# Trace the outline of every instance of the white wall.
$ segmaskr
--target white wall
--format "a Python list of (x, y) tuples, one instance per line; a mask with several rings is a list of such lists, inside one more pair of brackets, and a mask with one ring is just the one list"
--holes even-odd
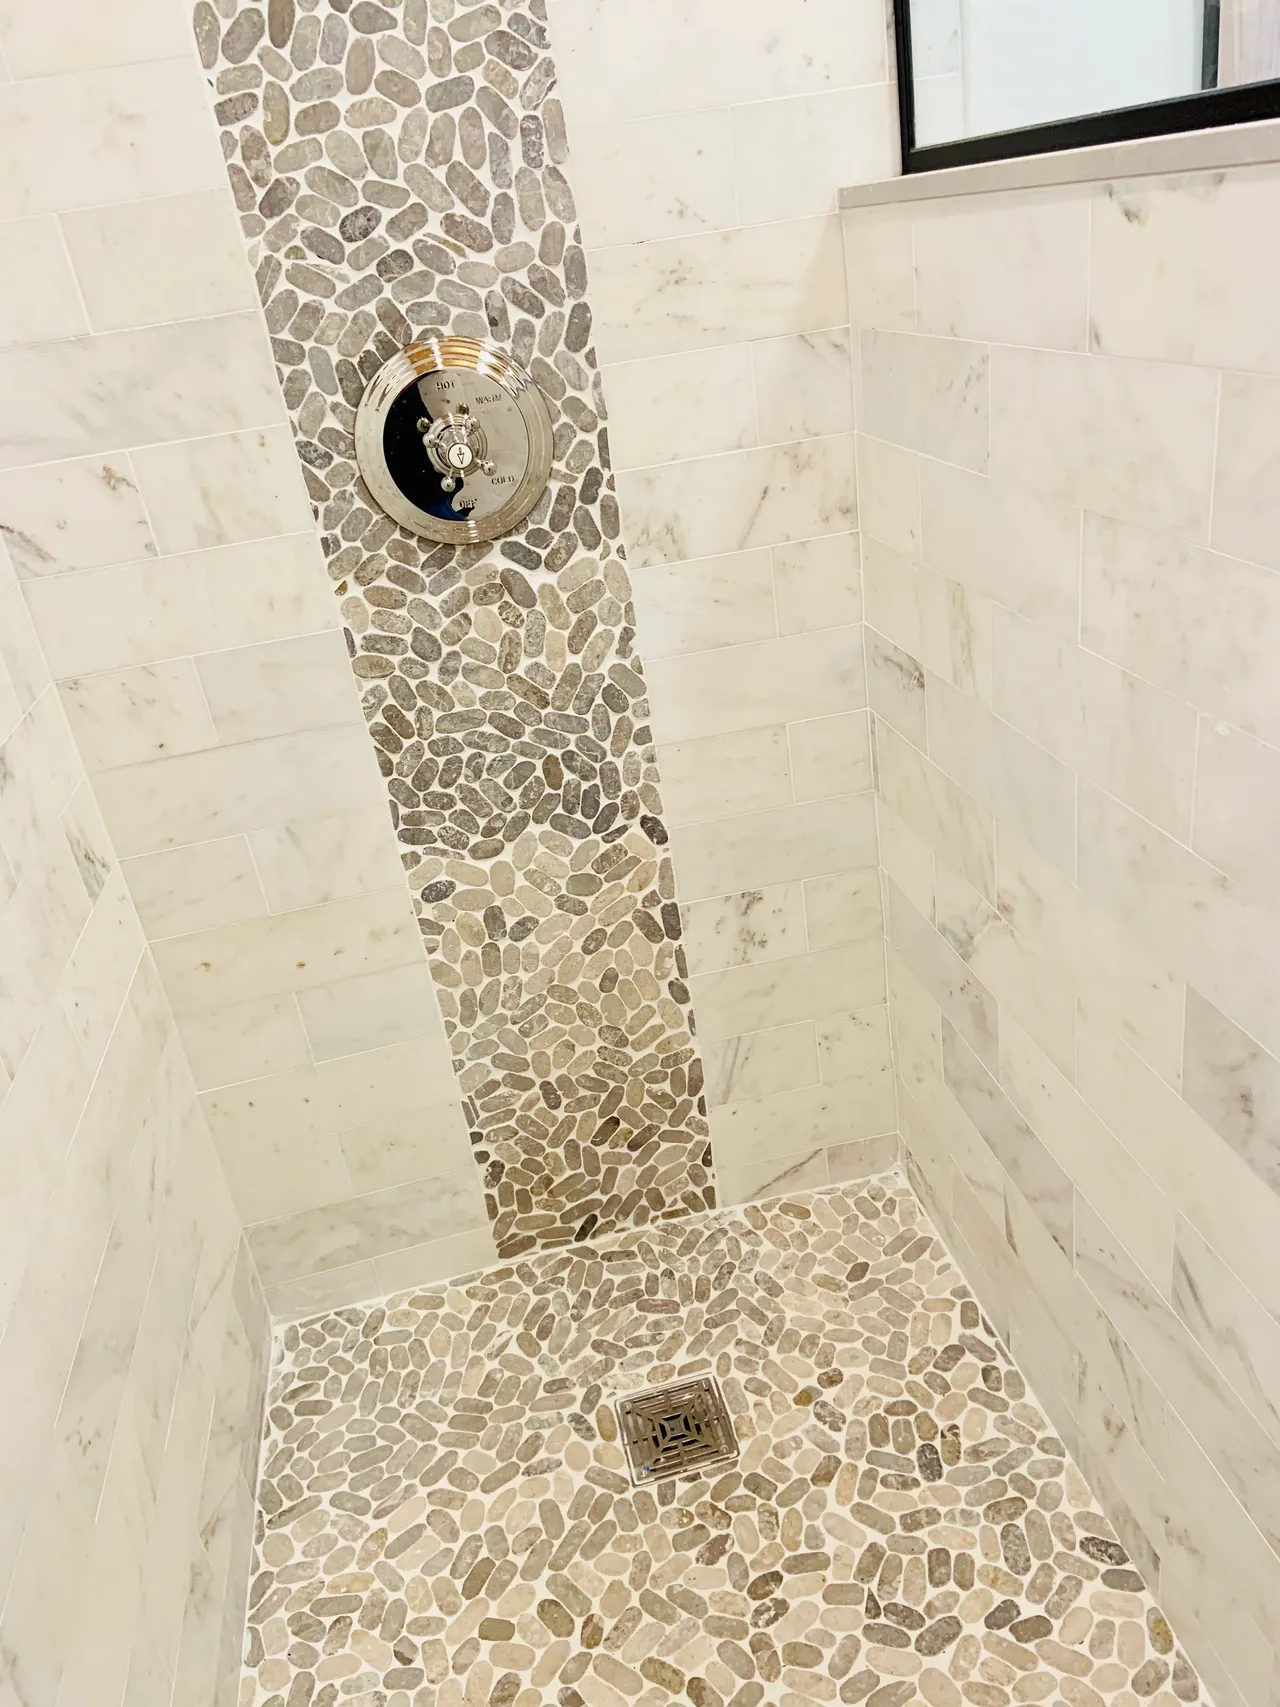
[(864, 681), (843, 272), (835, 197), (838, 184), (885, 177), (896, 163), (885, 22), (878, 4), (809, 0), (781, 21), (776, 8), (711, 0), (552, 0), (550, 21), (571, 148), (568, 166), (584, 233), (618, 486), (686, 930), (698, 1031), (706, 1064), (718, 1187), (730, 1203), (779, 1185), (808, 1186), (882, 1165), (895, 1149)]
[(7, 550), (0, 543), (0, 1700), (35, 1704), (230, 1704), (236, 1697), (268, 1343), (265, 1301), (144, 935), (28, 615)]
[(1077, 1458), (1219, 1704), (1270, 1705), (1280, 1684), (1280, 702), (1280, 344), (1273, 289), (1280, 266), (1280, 173), (1267, 169), (871, 209), (846, 215), (851, 321), (856, 330), (869, 695), (875, 718), (889, 940), (889, 986), (904, 1135), (912, 1172), (971, 1281)]
[(111, 21), (84, 0), (53, 11), (26, 0), (0, 9), (0, 140), (10, 161), (0, 191), (0, 527), (183, 1039), (205, 1114), (278, 1311), (381, 1291), (375, 1261), (395, 1257), (397, 1284), (415, 1260), (423, 1278), (493, 1257), (457, 1087), (379, 774), (301, 476), (183, 0), (133, 1)]

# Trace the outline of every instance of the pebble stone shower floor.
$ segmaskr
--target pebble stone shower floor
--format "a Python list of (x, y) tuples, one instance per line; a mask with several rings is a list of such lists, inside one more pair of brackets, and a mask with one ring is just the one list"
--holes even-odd
[[(1056, 1707), (1176, 1707), (1205, 1700), (1196, 1674), (907, 1186), (892, 1174), (875, 1181), (633, 1230), (600, 1247), (574, 1247), (288, 1327), (277, 1350), (264, 1451), (241, 1707), (708, 1707), (867, 1702), (869, 1707), (1047, 1702)], [(743, 1451), (736, 1469), (635, 1490), (629, 1485), (611, 1402), (615, 1396), (701, 1373), (717, 1375)]]

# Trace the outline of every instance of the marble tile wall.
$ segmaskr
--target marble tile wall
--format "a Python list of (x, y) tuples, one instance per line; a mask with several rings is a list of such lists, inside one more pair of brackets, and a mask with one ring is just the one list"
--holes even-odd
[(264, 1297), (146, 938), (35, 632), (8, 550), (0, 542), (0, 1698), (7, 1703), (184, 1703), (228, 1707), (236, 1698), (270, 1333)]
[[(690, 988), (604, 422), (585, 266), (565, 164), (566, 146), (541, 0), (525, 5), (300, 0), (300, 5), (197, 1), (193, 18), (239, 219), (262, 305), (366, 725), (349, 731), (391, 812), (443, 1021), (443, 1044), (400, 1046), (394, 1060), (335, 1063), (319, 1094), (337, 1113), (377, 1105), (385, 1118), (339, 1158), (367, 1185), (400, 1189), (332, 1205), (317, 1180), (317, 1208), (282, 1225), (266, 1259), (268, 1277), (287, 1282), (302, 1253), (323, 1242), (330, 1263), (356, 1255), (373, 1228), (403, 1244), (399, 1218), (477, 1232), (507, 1258), (714, 1203), (702, 1073), (689, 1022)], [(354, 460), (354, 413), (369, 377), (413, 337), (440, 331), (507, 344), (540, 384), (555, 426), (552, 478), (526, 522), (510, 537), (474, 548), (434, 547), (381, 514), (360, 482)], [(463, 1091), (462, 1114), (444, 1135), (414, 1109), (414, 1086), (436, 1076)], [(349, 1298), (367, 1294), (372, 1277), (348, 1259), (330, 1283)], [(246, 1094), (229, 1113), (245, 1147), (257, 1147)], [(439, 1165), (444, 1152), (466, 1156), (464, 1179)], [(272, 1111), (254, 1096), (255, 1124), (269, 1131)], [(456, 1247), (451, 1263), (475, 1261), (471, 1246)]]
[(721, 1200), (735, 1203), (766, 1190), (848, 1178), (893, 1159), (897, 1121), (889, 1049), (865, 679), (845, 287), (835, 195), (838, 184), (879, 178), (894, 170), (895, 131), (882, 8), (856, 0), (809, 0), (780, 27), (777, 7), (710, 0), (548, 0), (574, 185), (590, 276), (611, 443), (679, 887)]
[(1280, 710), (1274, 661), (1280, 628), (1280, 344), (1273, 308), (1280, 174), (1264, 170), (850, 212), (844, 217), (856, 377), (868, 683), (877, 761), (890, 997), (903, 1133), (913, 1179), (1220, 1701), (1260, 1707), (1280, 1699), (1280, 1010), (1279, 951)]
[(0, 10), (8, 82), (0, 84), (0, 138), (13, 165), (0, 189), (0, 529), (179, 1027), (209, 1125), (277, 1309), (317, 1306), (394, 1283), (416, 1262), (425, 1278), (494, 1256), (443, 1026), (286, 415), (185, 9), (135, 3), (111, 30), (86, 3), (49, 15), (26, 0)]

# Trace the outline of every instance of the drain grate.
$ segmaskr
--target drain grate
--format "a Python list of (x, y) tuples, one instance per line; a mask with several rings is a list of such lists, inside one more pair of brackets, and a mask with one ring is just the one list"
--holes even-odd
[(641, 1486), (678, 1475), (695, 1474), (737, 1461), (739, 1449), (724, 1401), (714, 1378), (704, 1377), (621, 1398), (615, 1403), (633, 1485)]

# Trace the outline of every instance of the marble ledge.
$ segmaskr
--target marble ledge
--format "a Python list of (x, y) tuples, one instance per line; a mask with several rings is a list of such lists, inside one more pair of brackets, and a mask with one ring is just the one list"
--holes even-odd
[(1272, 120), (1136, 139), (1086, 148), (1010, 158), (945, 169), (927, 170), (840, 189), (837, 204), (842, 212), (871, 207), (993, 193), (1152, 176), (1170, 176), (1280, 162), (1280, 120)]

